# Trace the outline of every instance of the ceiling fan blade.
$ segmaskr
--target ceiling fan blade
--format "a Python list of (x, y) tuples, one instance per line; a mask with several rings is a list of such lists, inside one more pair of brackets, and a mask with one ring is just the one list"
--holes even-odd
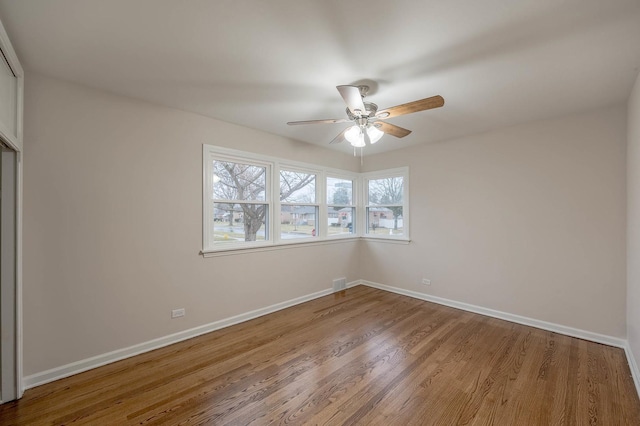
[(376, 118), (381, 119), (386, 119), (398, 116), (435, 108), (442, 107), (444, 104), (444, 99), (438, 95), (432, 97), (407, 103), (388, 108), (381, 110), (376, 113)]
[(410, 134), (411, 130), (406, 129), (393, 124), (380, 121), (377, 121), (372, 124), (386, 134), (400, 138), (404, 137)]
[(345, 119), (324, 119), (320, 120), (316, 120), (298, 121), (287, 122), (288, 125), (295, 125), (316, 124), (328, 124), (341, 123), (348, 122), (351, 120)]
[(331, 144), (340, 143), (346, 140), (344, 136), (349, 127), (346, 129), (345, 129), (339, 134), (331, 141), (328, 143)]
[(359, 88), (355, 86), (343, 85), (336, 87), (347, 105), (351, 113), (355, 116), (360, 116), (366, 113), (366, 108), (365, 108)]

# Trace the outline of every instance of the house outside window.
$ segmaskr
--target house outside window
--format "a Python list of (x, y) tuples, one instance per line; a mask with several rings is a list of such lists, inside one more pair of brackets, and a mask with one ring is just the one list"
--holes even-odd
[(365, 211), (366, 229), (365, 236), (379, 238), (408, 239), (408, 168), (397, 169), (368, 173), (364, 175), (365, 197)]
[(341, 236), (354, 234), (356, 231), (355, 225), (356, 211), (354, 192), (354, 181), (353, 179), (328, 176), (326, 185), (327, 191), (327, 203), (328, 207), (327, 211), (328, 233), (329, 236)]
[(280, 190), (280, 239), (285, 240), (289, 239), (312, 238), (318, 236), (318, 222), (317, 224), (319, 206), (316, 202), (317, 198), (316, 189), (317, 174), (296, 170), (281, 169), (279, 174)]
[(206, 247), (217, 245), (233, 246), (246, 243), (257, 245), (270, 241), (269, 221), (270, 197), (269, 179), (271, 168), (269, 164), (226, 156), (210, 156), (205, 166), (207, 178), (205, 184), (205, 197), (206, 231), (204, 237)]
[(208, 145), (203, 145), (203, 254), (206, 258), (219, 252), (253, 249), (261, 250), (269, 246), (311, 244), (357, 238), (392, 239), (408, 241), (408, 167), (362, 174)]

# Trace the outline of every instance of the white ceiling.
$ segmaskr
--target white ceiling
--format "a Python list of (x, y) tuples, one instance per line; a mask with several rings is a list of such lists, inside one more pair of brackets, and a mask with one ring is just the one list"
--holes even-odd
[[(401, 140), (388, 135), (364, 153), (375, 153), (421, 143), (428, 143), (622, 102), (627, 99), (640, 66), (640, 0), (448, 0), (397, 1), (255, 0), (0, 0), (0, 17), (25, 68), (97, 88), (174, 107), (291, 138), (324, 146), (348, 124), (286, 126), (287, 121), (346, 117), (345, 106), (334, 86), (371, 80), (373, 91), (367, 99), (384, 108), (438, 94), (444, 97), (446, 106), (389, 120), (414, 132)], [(345, 143), (331, 146), (349, 153), (349, 146)]]

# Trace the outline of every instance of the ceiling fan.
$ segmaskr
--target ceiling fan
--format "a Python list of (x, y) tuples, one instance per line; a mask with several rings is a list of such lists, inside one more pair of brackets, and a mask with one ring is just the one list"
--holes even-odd
[(353, 122), (352, 126), (345, 129), (332, 140), (330, 144), (339, 143), (346, 140), (355, 148), (361, 148), (367, 145), (376, 143), (385, 133), (400, 138), (410, 135), (410, 130), (382, 121), (391, 118), (402, 115), (440, 107), (444, 106), (444, 99), (439, 95), (379, 110), (377, 105), (371, 102), (363, 102), (370, 87), (363, 85), (356, 86), (348, 85), (340, 85), (337, 89), (347, 105), (346, 111), (348, 118), (344, 119), (330, 119), (287, 122), (288, 125), (318, 124), (329, 124)]

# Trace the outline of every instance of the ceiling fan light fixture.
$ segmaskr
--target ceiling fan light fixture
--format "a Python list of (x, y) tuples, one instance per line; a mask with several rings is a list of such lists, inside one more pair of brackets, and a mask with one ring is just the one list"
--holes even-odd
[(410, 134), (412, 131), (384, 121), (375, 121), (381, 119), (385, 119), (441, 107), (444, 105), (444, 99), (438, 95), (398, 105), (378, 111), (378, 107), (375, 103), (363, 101), (369, 89), (366, 85), (355, 86), (351, 85), (336, 86), (346, 105), (347, 119), (329, 119), (286, 122), (288, 125), (309, 124), (319, 123), (324, 124), (330, 124), (352, 122), (352, 126), (340, 132), (329, 144), (339, 143), (346, 140), (355, 148), (362, 148), (369, 144), (373, 144), (380, 140), (385, 133), (398, 138), (402, 138)]
[(364, 137), (363, 133), (359, 125), (354, 125), (348, 129), (344, 134), (345, 139), (354, 147), (358, 148), (359, 147), (365, 147)]
[(370, 124), (366, 129), (368, 135), (370, 140), (370, 143), (373, 144), (380, 140), (384, 133), (376, 127), (375, 126)]

